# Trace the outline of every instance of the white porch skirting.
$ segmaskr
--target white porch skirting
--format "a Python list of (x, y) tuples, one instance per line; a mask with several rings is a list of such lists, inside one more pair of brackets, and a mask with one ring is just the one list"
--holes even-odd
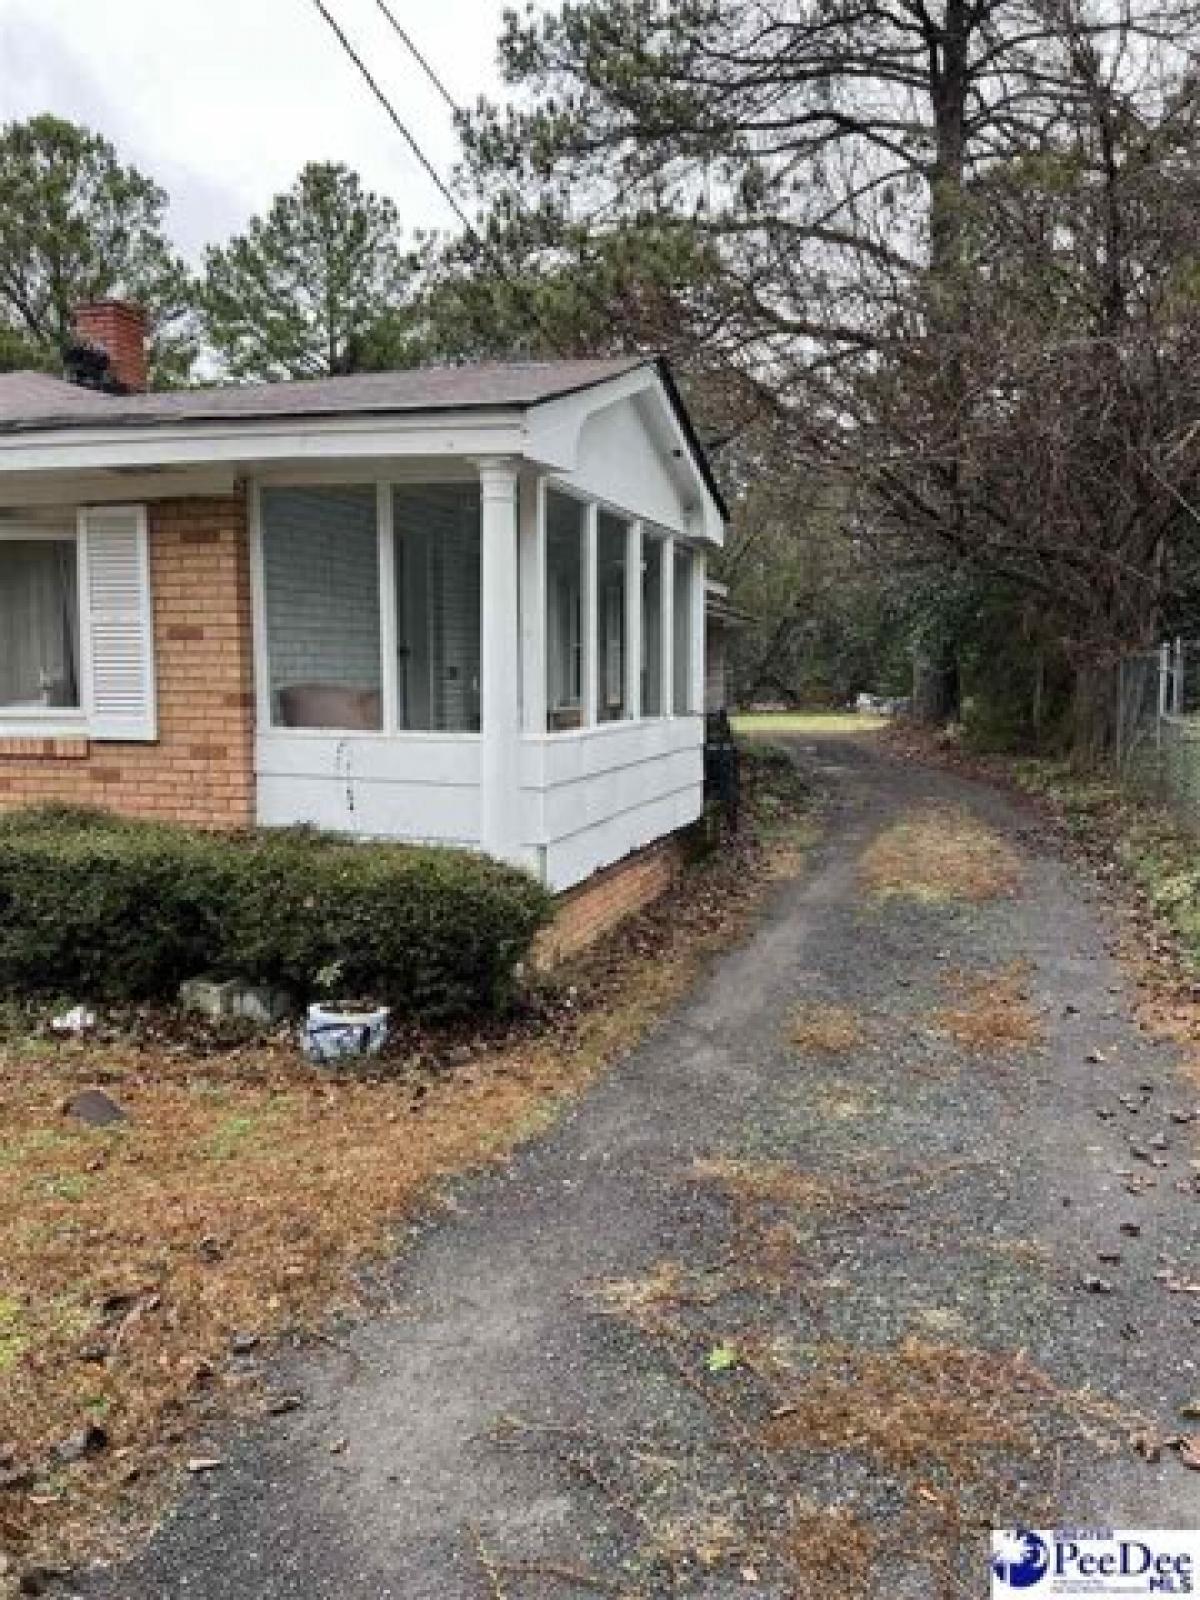
[[(519, 861), (555, 891), (566, 889), (643, 846), (696, 820), (703, 806), (703, 717), (688, 716), (624, 723), (520, 740)], [(276, 732), (258, 737), (256, 759), (259, 823), (266, 826), (307, 824), (357, 836), (480, 848), (483, 835), (483, 763), (479, 736), (445, 734), (348, 735)]]
[(522, 841), (531, 866), (554, 891), (568, 888), (641, 847), (697, 819), (703, 808), (703, 717), (691, 716), (630, 723), (615, 723), (584, 731), (522, 740)]

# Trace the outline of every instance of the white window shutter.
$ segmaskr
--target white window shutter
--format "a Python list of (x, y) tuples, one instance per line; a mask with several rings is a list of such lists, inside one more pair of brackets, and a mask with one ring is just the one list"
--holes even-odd
[(99, 741), (153, 741), (157, 738), (153, 622), (145, 507), (94, 507), (81, 510), (79, 518), (81, 637), (89, 736)]

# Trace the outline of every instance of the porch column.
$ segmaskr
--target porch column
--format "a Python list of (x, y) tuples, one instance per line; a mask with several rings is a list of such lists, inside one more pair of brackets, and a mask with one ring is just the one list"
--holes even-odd
[(689, 664), (690, 710), (703, 715), (706, 708), (706, 557), (704, 551), (694, 550), (691, 556), (691, 659)]
[(522, 729), (525, 736), (544, 736), (547, 731), (547, 624), (545, 482), (538, 474), (522, 473), (520, 484), (519, 576), (520, 586), (521, 681)]
[(625, 576), (625, 696), (626, 716), (633, 721), (642, 717), (641, 690), (642, 638), (643, 523), (636, 519), (628, 525), (626, 539)]
[(598, 505), (589, 501), (585, 507), (583, 535), (581, 586), (581, 673), (582, 725), (589, 728), (597, 723), (598, 686)]
[(669, 718), (675, 714), (674, 697), (674, 624), (675, 538), (669, 535), (661, 543), (661, 598), (662, 606), (661, 639), (662, 715)]
[(520, 662), (518, 620), (518, 568), (517, 471), (513, 461), (487, 460), (478, 463), (481, 492), (481, 845), (486, 852), (500, 859), (516, 860), (520, 852)]

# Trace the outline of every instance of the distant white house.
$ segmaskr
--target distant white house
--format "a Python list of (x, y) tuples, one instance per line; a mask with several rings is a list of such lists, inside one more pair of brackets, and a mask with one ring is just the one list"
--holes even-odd
[[(459, 367), (205, 391), (103, 393), (32, 373), (0, 376), (0, 807), (58, 798), (214, 826), (309, 823), (353, 834), (483, 848), (563, 890), (701, 813), (707, 553), (722, 543), (726, 511), (668, 371), (652, 361), (608, 360)], [(92, 329), (127, 391), (137, 391), (143, 369), (137, 313), (115, 302), (90, 310)]]
[(709, 714), (728, 710), (730, 693), (728, 651), (732, 635), (747, 625), (751, 619), (747, 614), (730, 603), (728, 585), (709, 578), (706, 582), (706, 630), (705, 709)]

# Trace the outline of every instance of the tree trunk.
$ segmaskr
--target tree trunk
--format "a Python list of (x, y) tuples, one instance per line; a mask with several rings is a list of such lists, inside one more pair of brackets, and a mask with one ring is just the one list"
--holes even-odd
[(1102, 764), (1114, 749), (1117, 717), (1117, 694), (1114, 670), (1103, 661), (1089, 660), (1076, 664), (1072, 694), (1072, 760), (1080, 769), (1091, 770)]
[(958, 663), (953, 650), (945, 648), (941, 650), (921, 650), (914, 656), (913, 690), (913, 717), (918, 724), (930, 727), (941, 727), (957, 719), (960, 707), (960, 687)]

